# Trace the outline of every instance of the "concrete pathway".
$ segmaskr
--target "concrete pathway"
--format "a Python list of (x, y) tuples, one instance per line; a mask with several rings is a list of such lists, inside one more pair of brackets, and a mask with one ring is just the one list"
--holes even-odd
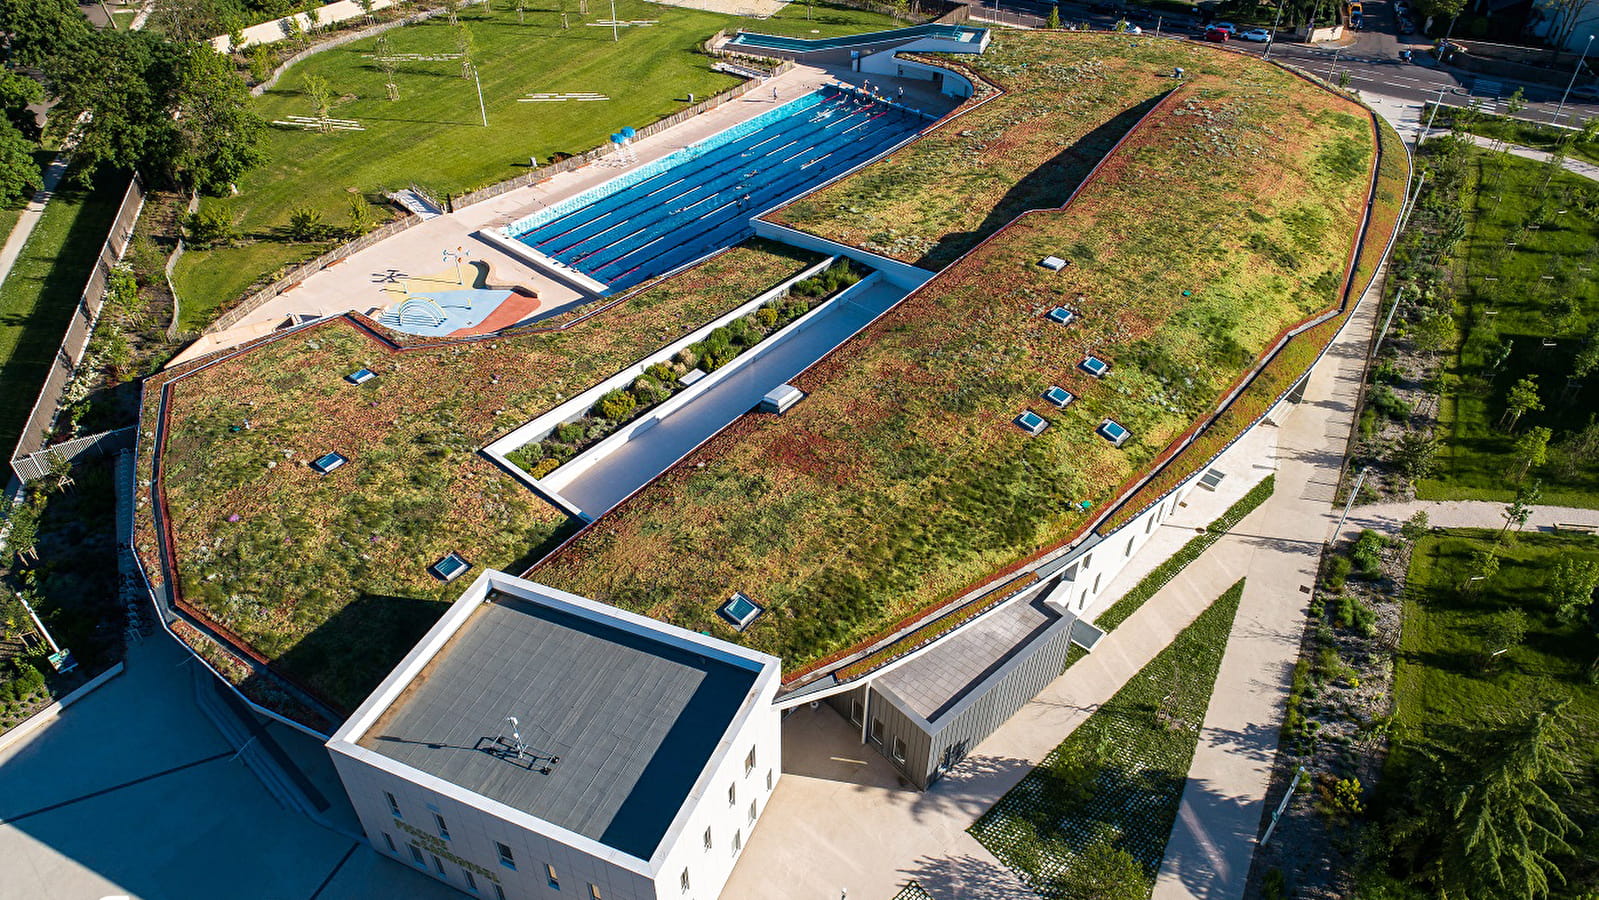
[[(1539, 162), (1546, 162), (1553, 155), (1549, 152), (1512, 144), (1508, 144), (1478, 135), (1468, 135), (1475, 146), (1496, 150), (1504, 149), (1514, 156)], [(1562, 167), (1567, 171), (1592, 180), (1599, 181), (1599, 167), (1584, 160), (1567, 156), (1562, 161)], [(1433, 133), (1443, 133), (1435, 129)]]
[[(1411, 501), (1353, 507), (1339, 539), (1353, 540), (1362, 529), (1369, 528), (1389, 533), (1397, 533), (1400, 525), (1417, 512), (1427, 512), (1429, 526), (1440, 528), (1502, 528), (1505, 524), (1504, 511), (1510, 503), (1490, 501)], [(1522, 531), (1557, 531), (1562, 526), (1582, 528), (1599, 528), (1599, 509), (1546, 506), (1536, 506)]]
[[(1335, 524), (1332, 500), (1351, 428), (1382, 281), (1380, 277), (1362, 300), (1309, 380), (1304, 401), (1281, 415), (1277, 459), (1277, 489), (1273, 496), (1203, 555), (1180, 579), (1212, 598), (1241, 576), (1248, 579), (1220, 670), (1153, 897), (1157, 900), (1230, 900), (1243, 896), (1277, 749), (1280, 724), (1322, 546)], [(1163, 601), (1158, 593), (1149, 605)]]
[(42, 174), (42, 186), (34, 195), (20, 215), (0, 251), (0, 284), (3, 284), (36, 226), (47, 204), (55, 192), (65, 174), (70, 161), (70, 149), (64, 149), (51, 161)]

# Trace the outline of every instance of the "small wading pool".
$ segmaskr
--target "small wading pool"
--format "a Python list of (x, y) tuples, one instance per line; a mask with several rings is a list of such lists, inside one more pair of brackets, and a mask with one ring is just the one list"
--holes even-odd
[(919, 131), (929, 121), (922, 115), (830, 87), (807, 95), (506, 227), (504, 234), (609, 286), (614, 291), (623, 290), (752, 236), (751, 217), (872, 159)]

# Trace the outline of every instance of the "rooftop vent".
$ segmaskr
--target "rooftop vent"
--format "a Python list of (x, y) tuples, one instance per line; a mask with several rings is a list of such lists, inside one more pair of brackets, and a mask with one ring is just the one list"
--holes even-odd
[(719, 608), (718, 613), (725, 619), (737, 630), (742, 632), (764, 612), (764, 608), (741, 592), (736, 592), (730, 599)]
[(1113, 420), (1105, 419), (1096, 430), (1100, 435), (1117, 447), (1121, 447), (1131, 436), (1128, 430)]
[(789, 384), (783, 384), (768, 392), (762, 399), (759, 405), (759, 411), (778, 414), (782, 414), (806, 396), (802, 391)]
[(1043, 432), (1048, 426), (1049, 422), (1029, 409), (1016, 417), (1012, 422), (1031, 435), (1037, 435)]
[(1048, 313), (1046, 317), (1052, 321), (1063, 325), (1070, 324), (1076, 317), (1074, 313), (1065, 307), (1061, 306), (1057, 306)]
[(447, 583), (453, 581), (471, 568), (471, 564), (453, 550), (430, 566), (428, 571), (434, 576)]
[(1094, 356), (1088, 356), (1080, 363), (1080, 367), (1089, 374), (1097, 378), (1102, 377), (1108, 372), (1109, 366), (1106, 362)]
[(1059, 271), (1069, 265), (1068, 261), (1059, 257), (1051, 255), (1041, 260), (1040, 265), (1052, 271)]
[(311, 462), (311, 468), (321, 474), (325, 475), (346, 464), (349, 459), (337, 452), (330, 452)]
[(1051, 386), (1042, 396), (1045, 400), (1058, 408), (1063, 409), (1076, 399), (1072, 393), (1058, 386)]
[(363, 367), (345, 376), (346, 380), (353, 384), (358, 385), (362, 384), (376, 377), (376, 373), (367, 368)]
[(1226, 475), (1222, 472), (1213, 468), (1207, 471), (1199, 480), (1198, 484), (1208, 490), (1215, 491)]

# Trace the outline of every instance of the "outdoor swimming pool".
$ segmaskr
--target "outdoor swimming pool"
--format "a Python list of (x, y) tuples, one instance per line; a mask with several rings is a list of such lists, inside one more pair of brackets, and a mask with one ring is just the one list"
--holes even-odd
[(752, 236), (751, 217), (875, 157), (929, 124), (923, 115), (829, 87), (806, 95), (507, 227), (508, 236), (619, 291)]

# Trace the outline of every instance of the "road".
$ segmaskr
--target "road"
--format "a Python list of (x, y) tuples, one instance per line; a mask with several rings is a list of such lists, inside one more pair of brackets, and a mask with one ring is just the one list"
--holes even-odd
[[(1504, 99), (1521, 86), (1527, 103), (1516, 117), (1549, 124), (1558, 109), (1562, 88), (1495, 79), (1440, 65), (1426, 52), (1432, 42), (1418, 33), (1400, 37), (1389, 0), (1365, 0), (1368, 27), (1341, 46), (1279, 43), (1270, 48), (1270, 58), (1299, 66), (1319, 76), (1336, 81), (1340, 73), (1348, 73), (1350, 88), (1415, 103), (1439, 99), (1441, 89), (1444, 104), (1460, 106), (1477, 101), (1486, 112), (1506, 114)], [(1052, 5), (1044, 0), (989, 0), (973, 10), (974, 18), (1027, 27), (1042, 27)], [(1159, 14), (1135, 8), (1126, 17), (1149, 33), (1198, 39), (1203, 31), (1198, 17)], [(1115, 26), (1119, 14), (1093, 11), (1086, 5), (1065, 3), (1058, 6), (1063, 23), (1086, 23), (1098, 31)], [(1568, 97), (1560, 122), (1573, 123), (1599, 114), (1599, 103), (1590, 98)], [(1266, 55), (1268, 46), (1235, 39), (1226, 45), (1232, 49), (1257, 55)], [(1415, 62), (1405, 63), (1398, 58), (1401, 49), (1412, 49)]]

